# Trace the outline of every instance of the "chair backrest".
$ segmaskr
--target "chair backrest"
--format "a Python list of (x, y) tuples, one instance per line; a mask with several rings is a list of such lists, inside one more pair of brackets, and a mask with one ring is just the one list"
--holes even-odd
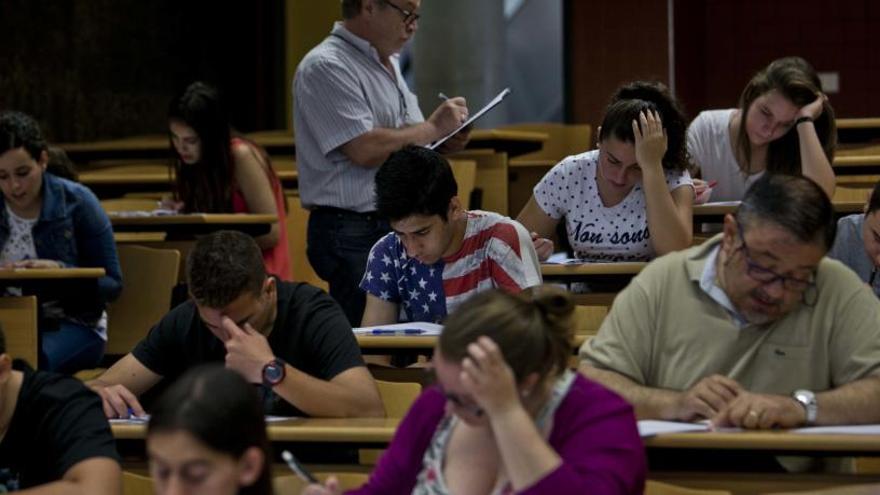
[(123, 495), (152, 495), (154, 492), (152, 479), (148, 476), (143, 475), (124, 470), (122, 474)]
[(386, 416), (390, 418), (402, 418), (409, 409), (412, 404), (421, 392), (422, 387), (419, 383), (409, 382), (395, 382), (376, 380), (377, 385), (382, 402), (385, 409)]
[(38, 364), (38, 338), (37, 315), (37, 296), (23, 296), (21, 297), (0, 297), (0, 319), (6, 339), (7, 353), (14, 358), (26, 360), (32, 367), (36, 368)]
[[(342, 490), (350, 490), (358, 488), (364, 484), (368, 478), (368, 474), (357, 472), (314, 472), (315, 477), (323, 483), (330, 476), (335, 476), (339, 482)], [(288, 474), (278, 475), (273, 477), (273, 489), (276, 494), (299, 494), (307, 484), (295, 475)]]
[(126, 355), (170, 309), (172, 291), (178, 280), (180, 257), (179, 251), (168, 249), (157, 249), (131, 245), (117, 245), (123, 279), (123, 289), (119, 298), (108, 306), (108, 334), (107, 355)]
[(505, 129), (540, 132), (547, 134), (548, 138), (544, 143), (541, 150), (519, 156), (511, 161), (526, 160), (551, 159), (558, 162), (567, 156), (587, 151), (591, 148), (591, 126), (587, 124), (566, 124), (545, 122), (539, 123), (526, 123), (501, 126)]
[(731, 492), (724, 490), (699, 489), (687, 488), (651, 480), (647, 480), (644, 495), (731, 495)]
[(310, 211), (302, 208), (299, 196), (295, 194), (288, 194), (286, 197), (288, 209), (286, 221), (287, 227), (289, 256), (291, 260), (292, 280), (306, 282), (327, 291), (328, 287), (326, 282), (319, 277), (311, 266), (306, 253), (307, 243), (307, 230)]
[(470, 200), (471, 194), (475, 186), (476, 176), (476, 169), (477, 165), (475, 161), (469, 160), (448, 160), (458, 187), (458, 197), (460, 198), (463, 208), (470, 209)]

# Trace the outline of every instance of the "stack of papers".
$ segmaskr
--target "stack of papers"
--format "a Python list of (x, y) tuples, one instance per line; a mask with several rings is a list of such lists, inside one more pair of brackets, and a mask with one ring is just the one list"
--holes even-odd
[(704, 432), (710, 431), (710, 426), (708, 422), (694, 423), (679, 422), (656, 420), (639, 420), (638, 427), (640, 437), (646, 438), (662, 434), (675, 433)]

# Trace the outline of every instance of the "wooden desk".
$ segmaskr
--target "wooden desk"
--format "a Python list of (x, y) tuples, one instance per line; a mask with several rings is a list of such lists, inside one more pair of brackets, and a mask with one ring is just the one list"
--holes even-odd
[[(341, 444), (352, 444), (370, 446), (378, 444), (386, 445), (390, 442), (399, 423), (400, 418), (296, 418), (267, 424), (267, 432), (271, 442), (299, 442)], [(111, 430), (116, 440), (144, 440), (146, 436), (146, 424), (111, 424)]]
[[(404, 353), (413, 353), (423, 355), (432, 355), (437, 342), (437, 336), (380, 335), (356, 335), (356, 339), (363, 354), (375, 354), (384, 355)], [(575, 352), (591, 336), (577, 334), (574, 339)]]
[[(170, 155), (170, 142), (167, 134), (153, 134), (116, 139), (89, 142), (63, 143), (57, 145), (65, 150), (74, 163), (84, 163), (95, 160), (111, 158), (116, 159), (150, 159), (163, 158), (167, 159)], [(265, 148), (270, 155), (295, 155), (295, 146), (293, 134), (286, 130), (273, 130), (269, 131), (261, 131), (244, 135), (259, 145)]]
[[(699, 232), (699, 226), (704, 223), (722, 223), (725, 215), (729, 213), (734, 213), (739, 205), (737, 204), (710, 204), (694, 205), (693, 210), (694, 232)], [(858, 201), (834, 201), (833, 203), (835, 218), (839, 218), (850, 214), (862, 212), (864, 207), (864, 202)]]
[(836, 122), (838, 138), (839, 143), (845, 146), (856, 144), (866, 144), (880, 137), (880, 118), (852, 118), (848, 119), (837, 119)]
[(632, 277), (640, 272), (647, 264), (646, 262), (594, 263), (586, 262), (574, 264), (541, 264), (541, 272), (544, 280), (573, 282), (610, 281), (623, 281), (628, 282)]
[(277, 216), (269, 214), (199, 214), (148, 216), (123, 216), (116, 214), (110, 214), (110, 220), (115, 232), (167, 232), (167, 240), (189, 240), (199, 235), (203, 235), (220, 230), (237, 230), (252, 236), (259, 236), (269, 232), (272, 223), (277, 221)]
[(508, 159), (542, 149), (544, 143), (549, 137), (546, 133), (526, 131), (495, 129), (476, 129), (471, 132), (467, 149), (491, 149), (497, 152), (507, 153)]
[(97, 279), (106, 275), (104, 268), (17, 268), (15, 269), (0, 269), (0, 281), (44, 280)]
[(858, 175), (875, 174), (880, 173), (880, 155), (846, 155), (842, 156), (835, 156), (833, 163), (833, 168), (836, 175)]

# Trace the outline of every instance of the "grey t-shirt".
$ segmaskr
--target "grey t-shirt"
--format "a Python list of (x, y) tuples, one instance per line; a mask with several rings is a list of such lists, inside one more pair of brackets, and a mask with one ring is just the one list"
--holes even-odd
[[(865, 284), (870, 280), (874, 265), (867, 255), (864, 248), (863, 235), (864, 214), (860, 213), (846, 216), (838, 220), (837, 234), (833, 245), (827, 256), (839, 260), (854, 271)], [(880, 293), (878, 289), (880, 282), (876, 277), (872, 288), (876, 294)]]

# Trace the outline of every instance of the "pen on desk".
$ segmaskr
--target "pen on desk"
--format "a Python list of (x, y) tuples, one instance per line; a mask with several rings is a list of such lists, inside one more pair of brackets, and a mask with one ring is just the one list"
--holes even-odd
[(411, 328), (407, 328), (405, 329), (374, 329), (369, 332), (373, 335), (419, 335), (424, 333), (425, 331), (421, 329)]
[(441, 92), (439, 93), (438, 94), (438, 98), (444, 101), (448, 100), (450, 98), (442, 92)]
[(304, 468), (289, 450), (284, 450), (282, 453), (282, 458), (293, 472), (304, 481), (311, 483), (320, 483), (306, 468)]

